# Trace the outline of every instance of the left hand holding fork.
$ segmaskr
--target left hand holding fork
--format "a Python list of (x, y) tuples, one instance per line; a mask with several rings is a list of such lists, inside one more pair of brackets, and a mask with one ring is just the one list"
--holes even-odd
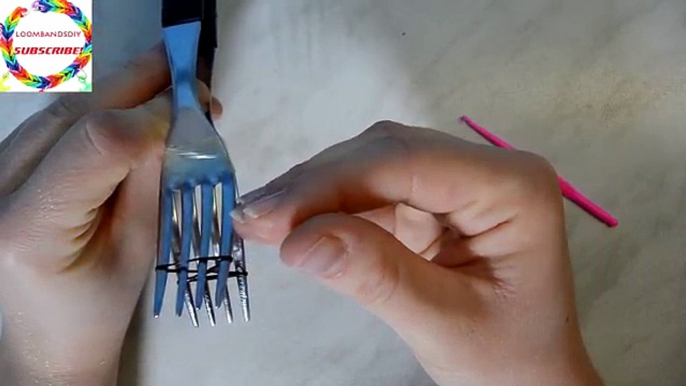
[[(0, 372), (5, 386), (29, 384), (115, 385), (119, 356), (124, 336), (155, 256), (159, 178), (165, 138), (172, 104), (166, 90), (170, 84), (165, 51), (159, 46), (100, 83), (95, 93), (65, 96), (25, 121), (0, 146), (0, 300), (4, 319), (0, 350)], [(209, 103), (209, 90), (201, 87), (203, 102)], [(221, 106), (215, 101), (213, 113), (220, 113)]]

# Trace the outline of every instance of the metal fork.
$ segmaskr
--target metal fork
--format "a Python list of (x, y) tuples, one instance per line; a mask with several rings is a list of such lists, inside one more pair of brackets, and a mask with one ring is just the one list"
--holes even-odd
[[(212, 124), (210, 115), (204, 113), (198, 98), (196, 78), (201, 29), (208, 25), (207, 18), (215, 15), (204, 15), (203, 0), (164, 0), (163, 9), (164, 38), (171, 69), (174, 95), (172, 125), (167, 141), (161, 181), (159, 238), (154, 301), (154, 316), (160, 317), (168, 275), (175, 272), (177, 279), (175, 313), (181, 317), (185, 305), (194, 326), (199, 326), (197, 311), (205, 305), (210, 324), (215, 325), (214, 307), (224, 307), (229, 324), (233, 321), (229, 292), (227, 284), (229, 278), (236, 277), (244, 321), (251, 319), (243, 240), (234, 232), (230, 215), (236, 204), (238, 193), (234, 169), (223, 141)], [(201, 51), (212, 53), (202, 58), (210, 70), (204, 73), (210, 80), (214, 46), (209, 51), (206, 44)], [(210, 284), (216, 280), (213, 300)]]

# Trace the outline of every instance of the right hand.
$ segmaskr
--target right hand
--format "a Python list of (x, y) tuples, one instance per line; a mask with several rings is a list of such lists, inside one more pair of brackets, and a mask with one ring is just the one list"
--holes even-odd
[(593, 385), (601, 383), (585, 351), (577, 319), (561, 196), (553, 168), (539, 156), (473, 144), (437, 131), (409, 127), (383, 121), (356, 138), (330, 148), (245, 197), (235, 214), (238, 231), (246, 238), (281, 246), (281, 256), (286, 264), (310, 274), (335, 291), (351, 296), (392, 326), (408, 343), (432, 378), (441, 385)]

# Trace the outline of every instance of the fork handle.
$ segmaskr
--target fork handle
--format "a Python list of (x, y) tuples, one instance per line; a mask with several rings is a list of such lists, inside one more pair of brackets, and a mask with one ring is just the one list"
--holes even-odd
[(167, 51), (172, 77), (175, 110), (178, 111), (183, 108), (201, 109), (198, 98), (196, 77), (198, 48), (201, 25), (201, 21), (187, 23), (164, 28), (164, 39)]

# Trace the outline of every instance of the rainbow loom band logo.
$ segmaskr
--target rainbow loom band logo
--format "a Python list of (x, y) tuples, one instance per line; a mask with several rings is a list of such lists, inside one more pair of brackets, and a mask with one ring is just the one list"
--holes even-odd
[[(0, 49), (8, 72), (0, 75), (0, 92), (14, 91), (9, 85), (11, 79), (9, 75), (25, 86), (29, 87), (28, 91), (44, 92), (66, 83), (72, 81), (76, 88), (71, 87), (68, 91), (87, 92), (92, 91), (92, 85), (85, 70), (92, 58), (92, 23), (81, 9), (68, 0), (38, 0), (33, 3), (31, 10), (21, 7), (15, 8), (0, 26)], [(60, 17), (68, 16), (78, 27), (78, 31), (18, 31), (17, 27), (22, 19), (35, 12), (45, 14), (53, 14)], [(76, 56), (73, 62), (60, 71), (51, 75), (45, 76), (30, 73), (18, 60), (17, 55), (21, 55), (25, 58), (37, 56), (43, 57), (48, 56), (63, 55)], [(57, 39), (68, 38), (79, 38), (85, 41), (82, 47), (62, 47), (54, 45), (31, 47), (17, 44), (16, 38), (28, 39), (37, 38), (53, 42)], [(49, 63), (49, 60), (41, 59), (41, 64)]]

